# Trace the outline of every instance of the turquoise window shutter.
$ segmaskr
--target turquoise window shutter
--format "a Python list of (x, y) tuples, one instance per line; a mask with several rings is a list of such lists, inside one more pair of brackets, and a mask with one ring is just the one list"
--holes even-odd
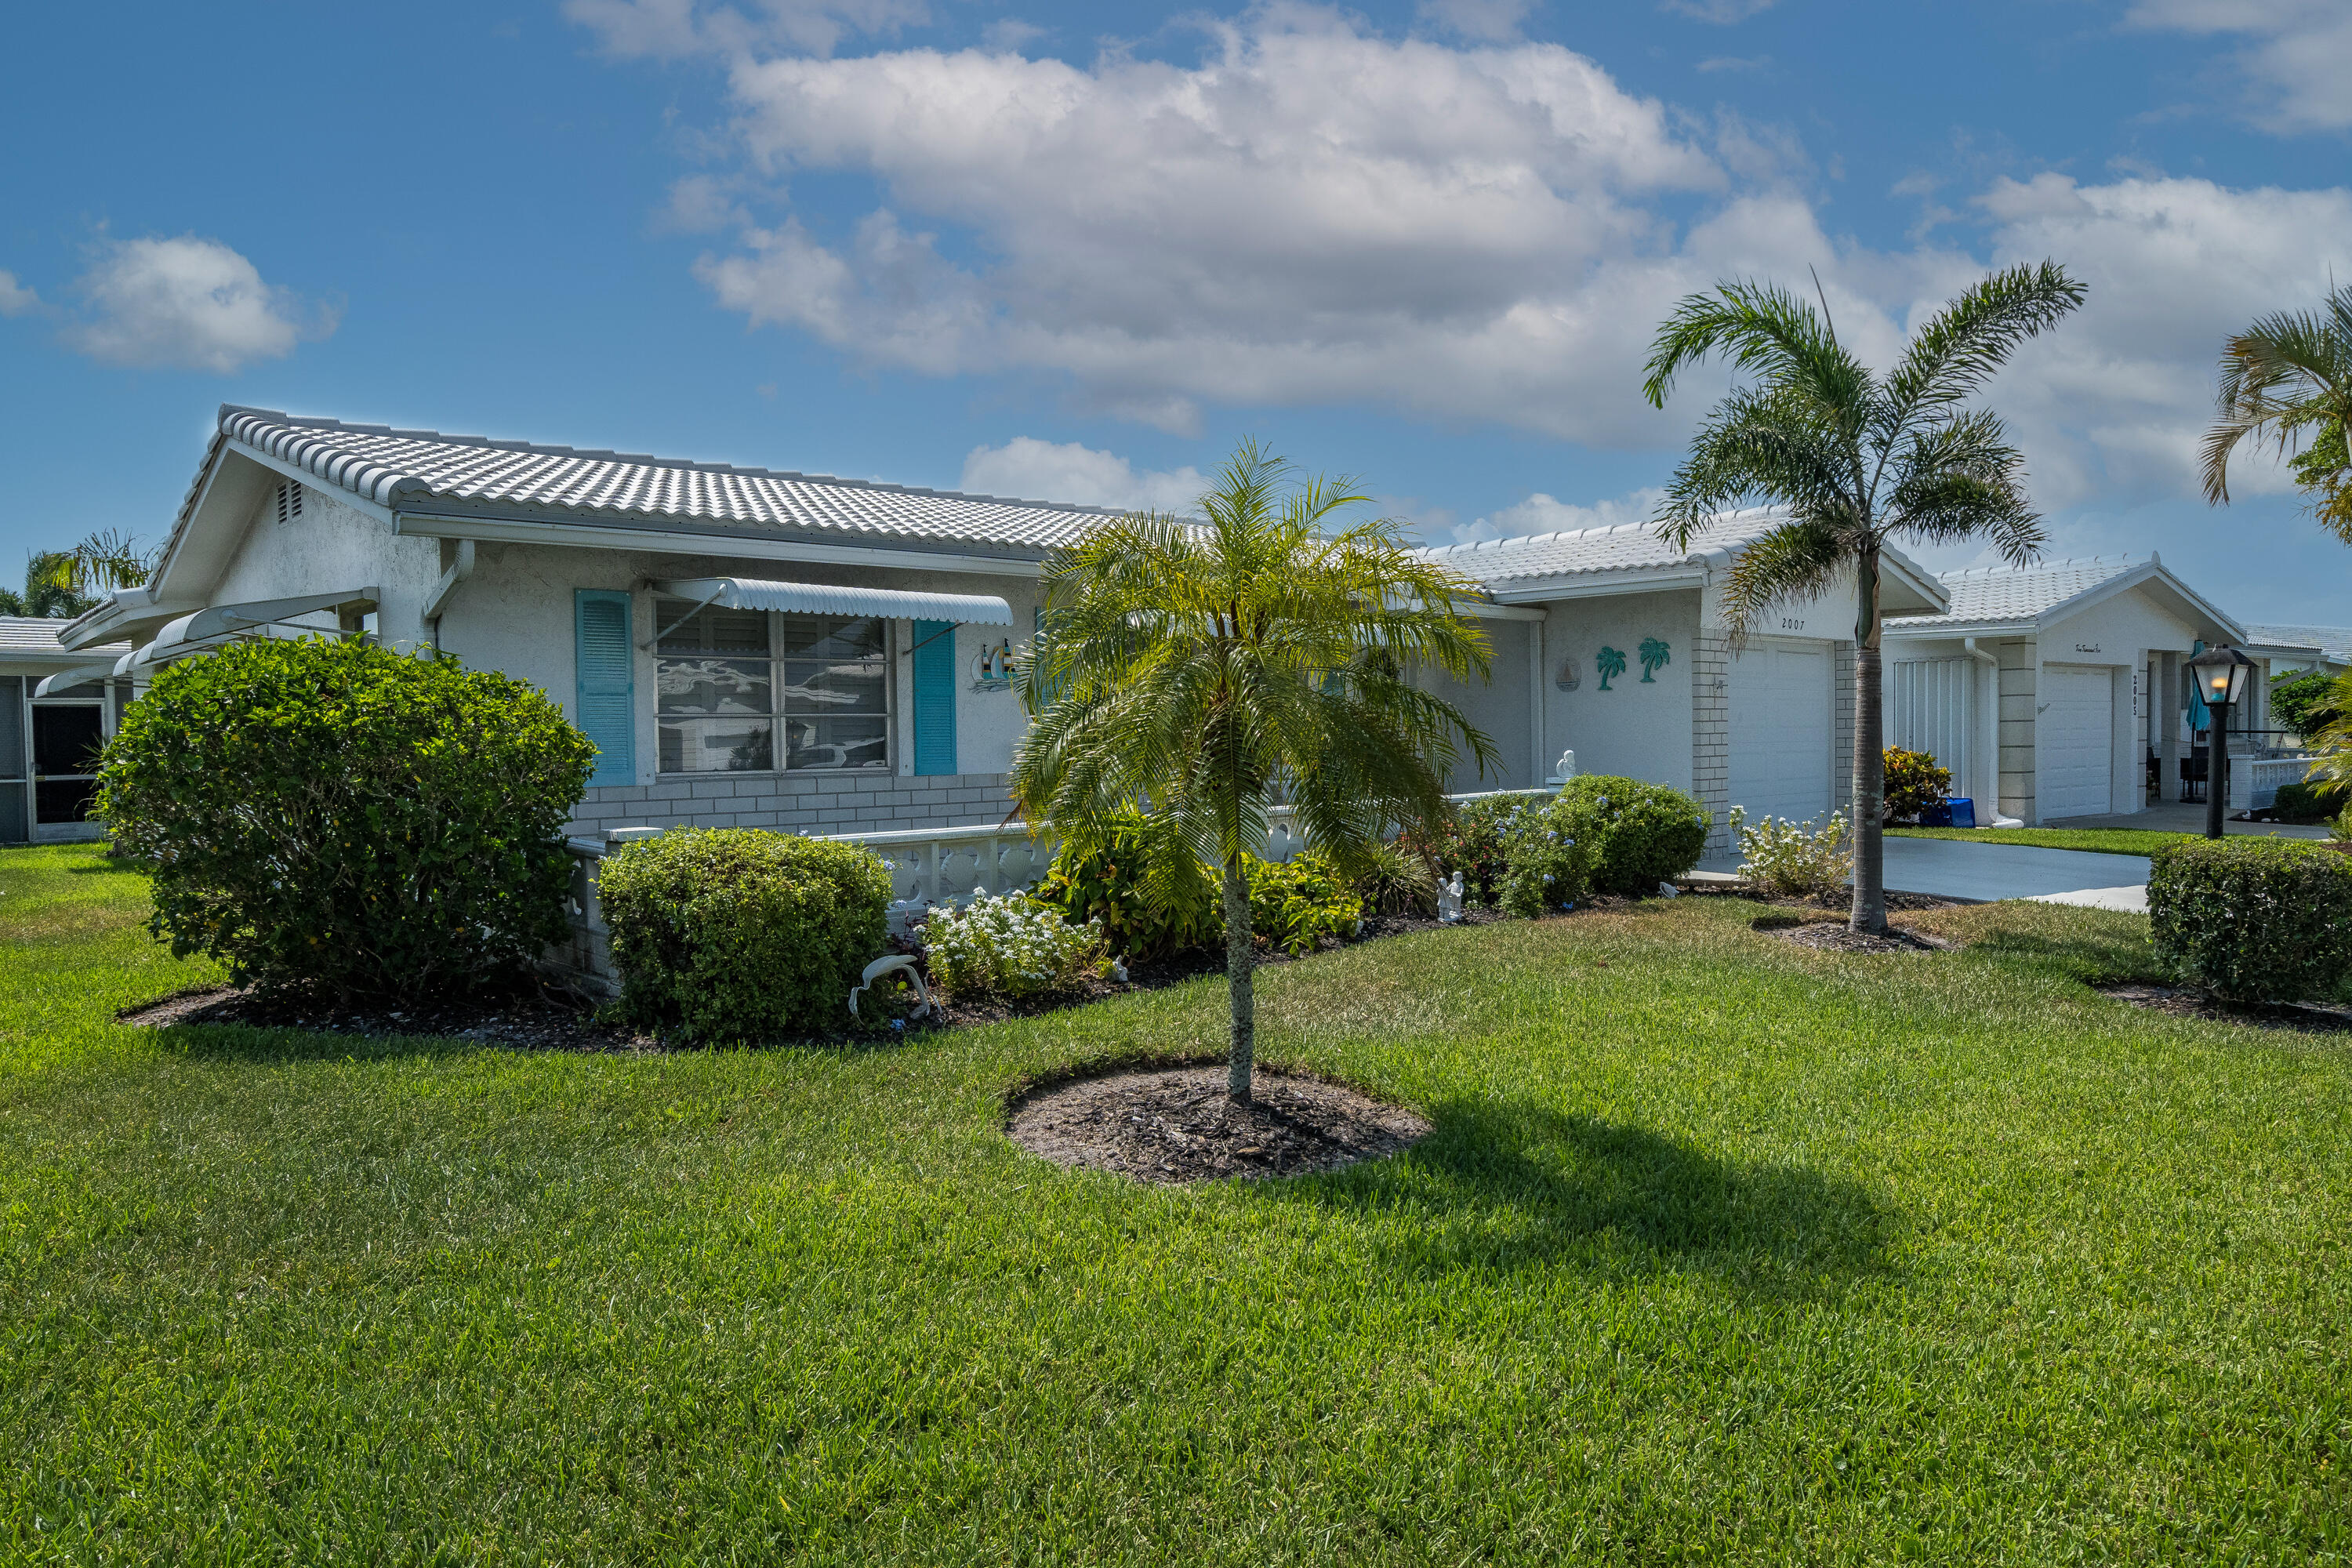
[(914, 773), (919, 775), (951, 775), (957, 773), (955, 700), (955, 627), (953, 623), (919, 620), (912, 623), (913, 642), (912, 703), (914, 736)]
[(635, 717), (633, 698), (632, 596), (625, 591), (576, 590), (575, 598), (577, 690), (576, 719), (580, 729), (598, 749), (591, 785), (625, 785), (637, 782), (634, 758)]

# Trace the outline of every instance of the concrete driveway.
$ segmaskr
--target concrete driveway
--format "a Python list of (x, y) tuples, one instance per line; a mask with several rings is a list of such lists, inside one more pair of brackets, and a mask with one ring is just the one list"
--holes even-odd
[(1891, 889), (1978, 900), (2027, 899), (2145, 912), (2150, 862), (2146, 857), (2043, 848), (2003, 843), (1972, 843), (1959, 840), (1887, 837), (1885, 842), (1885, 883)]

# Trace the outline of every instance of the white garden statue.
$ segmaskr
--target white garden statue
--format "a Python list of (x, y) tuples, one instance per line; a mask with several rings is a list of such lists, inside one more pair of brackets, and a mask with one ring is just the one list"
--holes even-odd
[(1441, 922), (1451, 923), (1458, 921), (1462, 918), (1464, 886), (1462, 872), (1456, 868), (1449, 880), (1441, 883), (1438, 889), (1438, 917)]
[(1557, 762), (1554, 773), (1546, 782), (1549, 785), (1560, 786), (1578, 776), (1574, 750), (1569, 749), (1563, 751)]

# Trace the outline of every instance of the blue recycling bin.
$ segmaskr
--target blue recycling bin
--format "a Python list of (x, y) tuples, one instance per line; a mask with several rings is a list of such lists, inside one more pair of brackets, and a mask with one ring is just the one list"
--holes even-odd
[(1919, 826), (1927, 827), (1947, 827), (1952, 826), (1952, 814), (1950, 803), (1947, 801), (1925, 805), (1921, 808), (1918, 818)]
[(1972, 799), (1969, 797), (1951, 797), (1946, 801), (1941, 808), (1945, 821), (1940, 825), (1966, 828), (1975, 828), (1978, 825)]

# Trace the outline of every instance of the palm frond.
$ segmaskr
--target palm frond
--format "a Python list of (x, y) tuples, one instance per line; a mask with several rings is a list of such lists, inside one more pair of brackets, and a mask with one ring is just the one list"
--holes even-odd
[(1726, 582), (1722, 600), (1725, 626), (1734, 647), (1745, 643), (1756, 623), (1780, 605), (1814, 597), (1830, 590), (1851, 573), (1856, 555), (1854, 536), (1824, 523), (1794, 521), (1772, 529), (1748, 542), (1733, 563)]
[(1964, 401), (2003, 364), (2020, 344), (2054, 327), (2084, 301), (2088, 290), (2053, 260), (2034, 265), (2020, 265), (1991, 274), (1964, 291), (1916, 332), (1886, 383), (1887, 437), (1895, 437), (1916, 417)]

